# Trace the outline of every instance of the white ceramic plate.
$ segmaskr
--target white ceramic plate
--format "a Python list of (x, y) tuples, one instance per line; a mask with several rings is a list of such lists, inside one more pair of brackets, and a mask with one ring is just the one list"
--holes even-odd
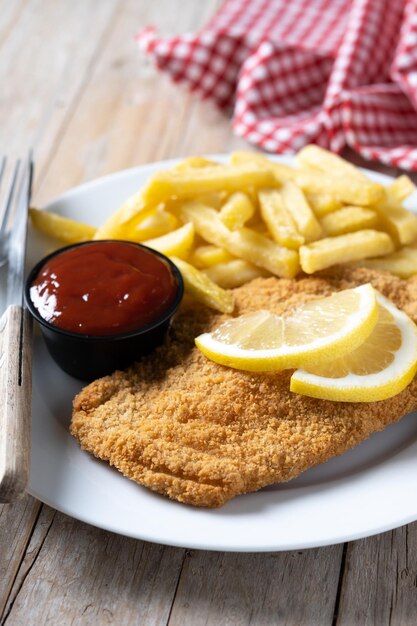
[[(253, 494), (238, 497), (218, 510), (200, 510), (176, 503), (149, 491), (124, 478), (119, 472), (82, 451), (68, 432), (73, 397), (81, 388), (81, 383), (62, 372), (49, 356), (39, 335), (35, 339), (33, 378), (33, 426), (31, 475), (29, 492), (40, 500), (73, 517), (96, 526), (128, 536), (175, 546), (233, 551), (273, 551), (317, 547), (367, 536), (394, 528), (417, 519), (417, 498), (413, 497), (417, 483), (417, 423), (415, 414), (404, 417), (400, 422), (375, 435), (348, 453), (313, 469), (287, 484), (274, 486)], [(50, 204), (46, 208), (68, 216), (98, 225), (144, 182), (151, 173), (172, 165), (172, 161), (149, 165), (121, 172), (89, 183), (68, 192)], [(29, 241), (28, 261), (31, 265), (51, 248), (51, 242), (31, 231)], [(373, 178), (387, 184), (388, 177), (370, 173)], [(417, 197), (411, 199), (410, 208), (417, 208)]]

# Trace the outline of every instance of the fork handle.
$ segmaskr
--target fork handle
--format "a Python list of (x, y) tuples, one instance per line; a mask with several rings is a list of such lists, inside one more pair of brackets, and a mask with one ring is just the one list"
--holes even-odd
[(32, 351), (32, 319), (27, 310), (17, 305), (10, 305), (0, 319), (0, 502), (13, 502), (22, 496), (26, 489), (29, 477), (31, 429)]

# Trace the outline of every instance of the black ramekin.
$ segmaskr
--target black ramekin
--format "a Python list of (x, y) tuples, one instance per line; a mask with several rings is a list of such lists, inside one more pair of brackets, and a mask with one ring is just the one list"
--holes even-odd
[(84, 381), (90, 381), (109, 374), (118, 369), (124, 369), (142, 357), (147, 355), (162, 343), (170, 326), (172, 319), (182, 300), (184, 288), (182, 276), (178, 269), (171, 260), (164, 255), (141, 244), (128, 241), (116, 241), (144, 248), (156, 256), (164, 260), (170, 267), (177, 283), (177, 293), (172, 304), (157, 321), (141, 328), (127, 333), (104, 336), (84, 335), (65, 330), (53, 325), (42, 318), (32, 301), (30, 295), (30, 288), (43, 266), (52, 258), (72, 248), (112, 240), (99, 240), (70, 245), (59, 249), (41, 259), (30, 272), (27, 278), (25, 288), (25, 300), (30, 313), (39, 324), (47, 347), (53, 359), (63, 370), (72, 376)]

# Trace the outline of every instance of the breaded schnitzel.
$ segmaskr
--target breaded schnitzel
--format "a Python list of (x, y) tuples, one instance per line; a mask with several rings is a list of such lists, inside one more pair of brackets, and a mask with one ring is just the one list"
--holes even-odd
[[(220, 325), (227, 317), (195, 303), (187, 303), (176, 319), (167, 343), (153, 354), (124, 372), (118, 372), (94, 382), (82, 390), (75, 399), (71, 430), (83, 449), (108, 462), (137, 483), (182, 502), (198, 506), (219, 507), (234, 496), (257, 490), (272, 483), (288, 481), (309, 468), (344, 452), (417, 407), (417, 385), (415, 379), (400, 395), (380, 402), (356, 404), (318, 400), (290, 393), (289, 388), (290, 371), (274, 373), (255, 373), (229, 369), (208, 360), (194, 345), (196, 335)], [(306, 301), (368, 282), (417, 322), (417, 278), (402, 280), (387, 273), (363, 269), (334, 268), (318, 275), (293, 279), (259, 278), (235, 290), (236, 315), (264, 308), (277, 313), (287, 312)]]

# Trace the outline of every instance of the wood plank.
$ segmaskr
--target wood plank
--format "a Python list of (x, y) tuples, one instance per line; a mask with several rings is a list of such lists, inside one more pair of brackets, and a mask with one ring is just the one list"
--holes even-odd
[(246, 554), (195, 552), (187, 552), (168, 626), (221, 626), (244, 625), (268, 626), (272, 624), (306, 626), (324, 626), (332, 624), (343, 545), (320, 549), (277, 553)]
[(25, 495), (29, 481), (32, 409), (32, 336), (33, 320), (27, 309), (17, 305), (10, 305), (0, 318), (0, 403), (1, 407), (0, 428), (0, 502), (9, 503), (16, 501)]
[(136, 624), (158, 626), (167, 622), (184, 556), (184, 550), (128, 539), (84, 524), (44, 507), (47, 511), (45, 522), (53, 514), (53, 520), (44, 537), (40, 534), (29, 548), (33, 550), (40, 546), (34, 561), (25, 564), (25, 575), (20, 581), (20, 588), (9, 604), (4, 622), (7, 626), (22, 624), (56, 624), (77, 624), (90, 625), (113, 623), (128, 626)]
[[(29, 543), (25, 547), (24, 559), (19, 563), (19, 567), (12, 585), (0, 613), (4, 620), (9, 613), (14, 602), (15, 598), (32, 566), (36, 559), (51, 525), (55, 515), (55, 511), (43, 505), (32, 497), (27, 499), (36, 504), (37, 510), (36, 518), (32, 533), (29, 539)], [(21, 536), (25, 535), (22, 532)]]
[(351, 543), (348, 547), (336, 623), (339, 626), (363, 626), (384, 625), (396, 626), (416, 624), (417, 605), (417, 522), (392, 531)]
[[(226, 114), (215, 107), (210, 101), (197, 99), (193, 97), (190, 108), (187, 126), (176, 148), (177, 152), (176, 156), (184, 156), (192, 154), (214, 154), (220, 152), (229, 152), (233, 150), (249, 150), (254, 149), (246, 141), (234, 135), (231, 129), (230, 119)], [(205, 132), (200, 131), (205, 128)], [(206, 131), (210, 128), (210, 132)]]
[(188, 0), (160, 0), (156, 3), (139, 2), (130, 0), (121, 6), (114, 24), (114, 30), (108, 36), (100, 57), (92, 72), (88, 85), (54, 153), (53, 161), (35, 199), (40, 205), (64, 190), (92, 178), (127, 167), (176, 155), (177, 149), (187, 124), (188, 108), (193, 97), (184, 90), (172, 84), (165, 75), (157, 73), (150, 61), (138, 52), (133, 36), (138, 29), (154, 23), (161, 33), (175, 33), (187, 30), (192, 31), (201, 26), (218, 5), (220, 0), (210, 0), (203, 4)]
[[(2, 28), (8, 29), (8, 36), (2, 43), (0, 59), (0, 84), (7, 85), (7, 89), (2, 89), (0, 96), (0, 117), (8, 122), (0, 126), (0, 145), (14, 155), (28, 149), (29, 145), (35, 147), (35, 158), (39, 169), (53, 151), (53, 147), (62, 124), (67, 120), (68, 114), (79, 95), (96, 55), (101, 49), (107, 34), (107, 29), (112, 26), (119, 0), (106, 0), (100, 3), (76, 1), (72, 2), (47, 0), (27, 0), (20, 10), (15, 20), (9, 19)], [(95, 31), (92, 36), (92, 24)], [(14, 2), (6, 4), (13, 6)]]
[(41, 503), (29, 496), (25, 496), (22, 500), (12, 505), (4, 505), (0, 506), (0, 620), (12, 587), (15, 581), (22, 557), (26, 551), (31, 531), (35, 523), (41, 507)]

